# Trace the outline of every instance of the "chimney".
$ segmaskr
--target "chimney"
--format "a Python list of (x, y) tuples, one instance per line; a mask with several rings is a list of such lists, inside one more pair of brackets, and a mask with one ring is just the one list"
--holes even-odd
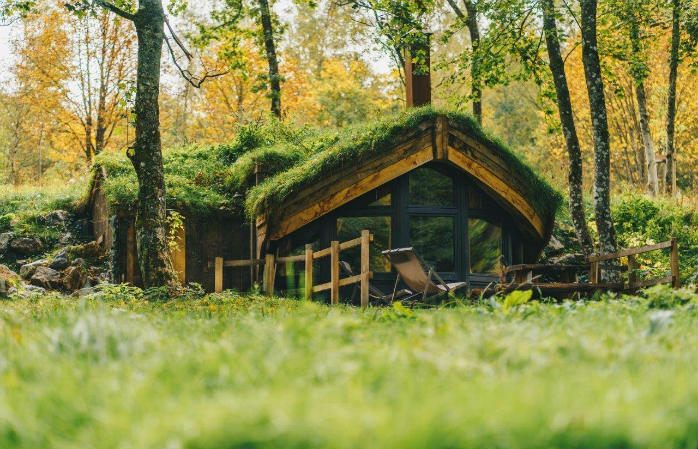
[[(405, 78), (407, 107), (419, 106), (431, 103), (430, 55), (430, 34), (424, 33), (424, 38), (420, 40), (411, 47), (407, 49), (405, 56)], [(413, 56), (417, 59), (418, 62), (413, 62)]]

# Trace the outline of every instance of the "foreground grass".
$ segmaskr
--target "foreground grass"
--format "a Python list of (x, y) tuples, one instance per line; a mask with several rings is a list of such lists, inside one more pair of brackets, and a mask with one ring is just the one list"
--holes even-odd
[[(156, 303), (132, 299), (129, 292), (121, 289), (82, 300), (52, 296), (0, 302), (0, 448), (251, 448), (260, 447), (337, 448), (586, 447), (696, 447), (698, 428), (698, 314), (693, 299), (685, 295), (679, 301), (664, 290), (653, 304), (642, 298), (559, 305), (533, 303), (509, 308), (501, 303), (428, 310), (334, 308), (296, 301), (216, 295), (197, 300)], [(662, 311), (649, 305), (671, 307)]]

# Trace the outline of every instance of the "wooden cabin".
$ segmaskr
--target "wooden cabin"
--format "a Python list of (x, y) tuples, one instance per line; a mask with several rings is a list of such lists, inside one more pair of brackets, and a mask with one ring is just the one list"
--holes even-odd
[[(302, 143), (298, 137), (281, 144), (269, 139), (247, 139), (262, 144), (258, 148), (236, 148), (234, 158), (219, 158), (215, 149), (165, 154), (168, 205), (186, 216), (173, 258), (182, 281), (199, 283), (210, 291), (214, 289), (214, 258), (229, 260), (256, 259), (270, 253), (278, 257), (303, 254), (307, 243), (318, 249), (329, 247), (331, 241), (355, 239), (364, 228), (374, 235), (369, 252), (373, 283), (390, 291), (395, 275), (381, 250), (410, 246), (447, 281), (469, 281), (474, 289), (497, 281), (501, 266), (535, 262), (550, 237), (561, 196), (505, 146), (485, 133), (471, 116), (457, 112), (436, 110), (426, 105), (430, 100), (428, 67), (414, 70), (408, 58), (406, 77), (409, 109), (371, 124), (352, 127), (333, 133), (311, 133)], [(132, 188), (126, 201), (108, 191), (128, 190), (128, 181), (115, 182), (115, 177), (129, 175), (127, 160), (109, 170), (96, 170), (90, 199), (96, 236), (101, 236), (112, 254), (114, 280), (139, 284), (133, 210), (135, 192)], [(261, 281), (259, 267), (227, 267), (223, 274), (223, 288), (249, 289), (252, 281)], [(276, 272), (276, 291), (286, 295), (300, 290), (303, 270), (288, 264)], [(357, 271), (359, 267), (359, 248), (342, 253), (342, 258)], [(167, 178), (169, 164), (176, 168), (187, 167), (185, 173)], [(330, 276), (328, 267), (318, 264), (318, 281)], [(241, 198), (246, 202), (247, 215), (243, 214)], [(208, 165), (195, 168), (208, 158)]]
[[(559, 197), (500, 145), (473, 133), (471, 128), (443, 113), (435, 113), (395, 140), (391, 148), (369, 157), (362, 157), (317, 180), (311, 179), (296, 186), (283, 200), (283, 206), (258, 216), (256, 223), (260, 252), (270, 252), (281, 256), (301, 254), (306, 244), (311, 243), (317, 248), (327, 248), (332, 240), (344, 241), (357, 237), (364, 228), (374, 235), (370, 257), (370, 268), (374, 273), (373, 282), (389, 289), (396, 278), (389, 263), (381, 254), (381, 250), (410, 246), (447, 281), (469, 280), (473, 287), (481, 287), (498, 280), (501, 266), (535, 262), (550, 238)], [(282, 270), (277, 275), (277, 289), (301, 283), (298, 273)], [(359, 250), (342, 255), (352, 267), (359, 268)]]

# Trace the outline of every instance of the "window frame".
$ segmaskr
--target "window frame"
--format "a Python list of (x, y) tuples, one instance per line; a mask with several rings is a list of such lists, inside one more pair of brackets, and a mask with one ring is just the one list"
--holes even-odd
[[(327, 217), (328, 230), (326, 246), (337, 237), (337, 217), (358, 217), (389, 216), (391, 220), (391, 239), (393, 248), (411, 246), (409, 236), (410, 218), (414, 216), (429, 217), (453, 217), (455, 226), (454, 235), (455, 271), (437, 273), (446, 281), (468, 280), (474, 283), (487, 284), (498, 279), (498, 275), (491, 273), (470, 273), (470, 240), (468, 219), (473, 218), (488, 219), (500, 225), (502, 230), (502, 249), (503, 263), (509, 265), (512, 257), (513, 237), (519, 243), (518, 234), (513, 226), (510, 218), (503, 210), (488, 194), (482, 191), (468, 174), (448, 165), (436, 162), (431, 162), (419, 167), (428, 167), (450, 177), (453, 181), (455, 207), (409, 205), (409, 172), (389, 182), (389, 190), (391, 198), (391, 206), (369, 206), (361, 203), (375, 191), (369, 192), (339, 208)], [(492, 208), (469, 208), (469, 193), (476, 190), (492, 203)], [(379, 280), (395, 279), (394, 269), (387, 273), (375, 273), (374, 279)]]

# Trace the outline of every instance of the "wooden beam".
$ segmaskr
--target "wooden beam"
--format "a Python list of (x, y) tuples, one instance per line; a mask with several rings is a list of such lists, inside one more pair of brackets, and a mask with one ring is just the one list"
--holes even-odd
[(367, 230), (362, 230), (360, 239), (361, 243), (360, 267), (360, 299), (361, 307), (364, 308), (368, 307), (369, 303), (369, 287), (370, 255), (369, 251), (370, 247), (370, 232)]
[(672, 238), (670, 241), (671, 245), (671, 268), (673, 281), (672, 282), (673, 287), (676, 289), (680, 288), (679, 260), (678, 243), (676, 238)]
[(331, 286), (331, 304), (338, 304), (339, 302), (339, 258), (339, 242), (335, 240), (331, 242)]
[[(360, 282), (362, 277), (361, 273), (356, 275), (345, 278), (339, 280), (339, 287), (343, 287), (349, 285)], [(332, 288), (332, 281), (314, 286), (312, 290), (314, 293), (323, 291), (328, 290)], [(369, 272), (368, 276), (370, 280), (373, 276), (373, 272)]]
[(671, 240), (663, 242), (640, 247), (628, 248), (612, 253), (588, 256), (587, 259), (590, 262), (598, 262), (615, 259), (632, 255), (635, 255), (653, 251), (672, 247), (672, 241)]
[(274, 277), (276, 266), (274, 258), (274, 254), (265, 254), (265, 264), (263, 278), (263, 290), (268, 296), (272, 296), (274, 291)]
[(436, 119), (434, 134), (434, 158), (437, 160), (446, 160), (448, 151), (448, 140), (449, 126), (447, 117), (443, 115), (439, 115)]
[(308, 202), (307, 208), (291, 216), (281, 219), (270, 235), (271, 240), (276, 240), (294, 231), (344, 204), (428, 162), (432, 160), (433, 156), (430, 143), (427, 147), (377, 172), (369, 174), (362, 179), (335, 193)]
[(496, 174), (486, 167), (480, 164), (457, 149), (449, 145), (448, 150), (448, 160), (470, 174), (477, 179), (490, 188), (508, 204), (521, 214), (534, 229), (539, 238), (544, 238), (546, 235), (546, 227), (543, 221), (533, 208), (530, 202), (525, 198), (512, 186), (511, 182), (505, 181), (507, 174)]
[(137, 248), (135, 228), (135, 223), (130, 218), (128, 221), (127, 237), (126, 252), (126, 281), (132, 284), (135, 283), (137, 259)]
[(635, 255), (629, 255), (628, 258), (628, 288), (632, 290), (637, 286), (638, 280), (637, 270), (639, 267)]
[(313, 286), (313, 253), (312, 244), (306, 244), (305, 249), (305, 300), (312, 300)]
[(171, 256), (174, 270), (176, 271), (180, 282), (184, 284), (186, 281), (186, 227), (185, 223), (182, 223), (182, 227), (176, 230), (175, 240), (178, 246), (171, 252)]
[(223, 267), (246, 267), (252, 265), (250, 264), (257, 265), (262, 265), (265, 261), (262, 259), (254, 259), (254, 261), (250, 261), (248, 258), (243, 260), (227, 260), (223, 262)]
[(214, 281), (214, 291), (217, 293), (221, 293), (223, 290), (223, 259), (220, 257), (215, 257)]

